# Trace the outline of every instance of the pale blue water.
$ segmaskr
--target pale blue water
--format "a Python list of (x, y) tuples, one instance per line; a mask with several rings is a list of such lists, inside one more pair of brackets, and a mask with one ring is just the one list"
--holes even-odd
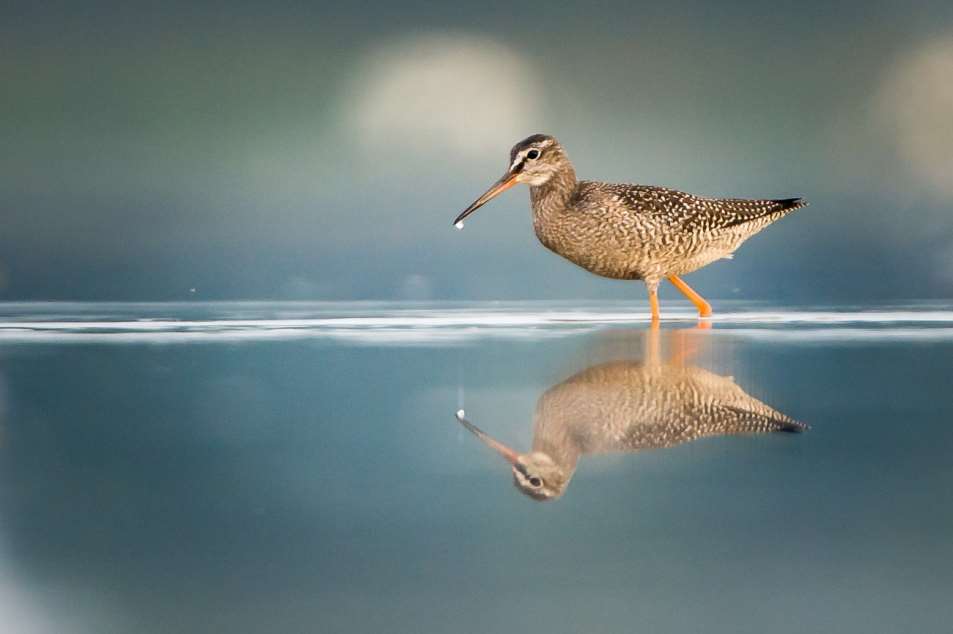
[(0, 306), (0, 626), (2, 632), (806, 632), (942, 632), (953, 622), (953, 305), (934, 304), (855, 309), (724, 304), (712, 330), (699, 330), (683, 305), (659, 335), (662, 357), (733, 380), (746, 394), (811, 427), (806, 433), (716, 437), (638, 453), (584, 456), (562, 498), (541, 504), (517, 492), (506, 463), (455, 422), (457, 408), (491, 435), (523, 452), (532, 444), (534, 410), (541, 393), (576, 373), (611, 359), (642, 363), (649, 344), (641, 305), (544, 303), (483, 305), (247, 304), (9, 304)]

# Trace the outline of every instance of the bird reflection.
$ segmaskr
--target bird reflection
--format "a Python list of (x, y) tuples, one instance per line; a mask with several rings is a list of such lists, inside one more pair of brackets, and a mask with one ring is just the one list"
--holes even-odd
[(548, 389), (538, 400), (535, 415), (532, 451), (520, 453), (491, 437), (465, 418), (463, 410), (457, 412), (457, 421), (511, 463), (515, 487), (535, 500), (545, 501), (559, 498), (565, 491), (576, 469), (579, 458), (587, 454), (623, 453), (669, 447), (708, 436), (777, 432), (799, 432), (808, 428), (747, 394), (733, 379), (684, 362), (691, 352), (680, 348), (667, 360), (661, 360), (658, 330), (649, 330), (644, 361), (622, 360), (593, 365)]

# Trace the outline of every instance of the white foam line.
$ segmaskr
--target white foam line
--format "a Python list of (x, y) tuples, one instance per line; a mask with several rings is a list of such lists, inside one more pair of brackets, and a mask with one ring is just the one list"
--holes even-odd
[[(38, 331), (153, 331), (263, 329), (378, 328), (432, 328), (474, 326), (498, 327), (539, 326), (570, 324), (645, 323), (649, 317), (638, 312), (557, 311), (535, 312), (413, 311), (408, 314), (324, 317), (289, 319), (233, 319), (185, 320), (153, 318), (132, 320), (58, 321), (36, 320), (26, 321), (0, 320), (0, 330), (23, 329)], [(854, 312), (820, 311), (816, 312), (744, 312), (719, 314), (712, 319), (713, 323), (734, 324), (850, 324), (855, 323), (887, 325), (901, 323), (931, 324), (953, 323), (953, 311), (874, 311)], [(666, 321), (696, 320), (693, 313), (668, 313)]]
[(517, 313), (496, 313), (490, 314), (469, 313), (465, 314), (443, 314), (430, 316), (412, 315), (314, 318), (306, 319), (234, 319), (212, 320), (163, 320), (157, 319), (126, 321), (45, 321), (0, 322), (0, 330), (10, 329), (86, 331), (106, 330), (111, 331), (146, 331), (240, 329), (313, 328), (428, 328), (474, 326), (501, 327), (554, 325), (566, 323), (617, 323), (646, 321), (630, 314), (564, 313), (523, 314)]
[(713, 318), (713, 322), (730, 323), (754, 323), (777, 324), (781, 323), (842, 324), (858, 323), (875, 324), (918, 323), (953, 323), (953, 311), (930, 311), (873, 310), (852, 312), (843, 311), (789, 312), (742, 312), (717, 315)]
[(519, 339), (548, 339), (576, 335), (594, 330), (591, 328), (494, 328), (490, 329), (456, 328), (424, 329), (420, 328), (340, 329), (334, 328), (312, 329), (274, 329), (261, 328), (242, 330), (195, 331), (187, 330), (166, 331), (84, 332), (0, 329), (0, 343), (154, 343), (158, 344), (211, 342), (325, 339), (370, 344), (418, 344), (441, 343), (448, 344), (488, 338)]
[(781, 343), (808, 342), (839, 342), (880, 340), (885, 341), (897, 340), (916, 341), (944, 341), (953, 340), (953, 328), (946, 327), (912, 328), (905, 327), (897, 328), (811, 328), (790, 330), (775, 328), (736, 328), (719, 330), (715, 329), (705, 332), (716, 336), (725, 335), (739, 338)]
[[(605, 325), (645, 325), (649, 317), (641, 310), (605, 310), (591, 309), (517, 310), (492, 307), (435, 309), (405, 308), (388, 309), (384, 306), (366, 306), (363, 314), (334, 314), (332, 310), (314, 309), (315, 317), (252, 319), (247, 318), (182, 320), (158, 317), (130, 319), (126, 316), (112, 321), (98, 313), (95, 319), (47, 320), (32, 317), (28, 321), (0, 320), (0, 342), (154, 343), (273, 340), (280, 339), (328, 339), (370, 344), (452, 343), (491, 337), (533, 339), (561, 337), (590, 331)], [(895, 339), (940, 340), (953, 338), (953, 310), (907, 310), (899, 309), (851, 311), (742, 311), (719, 314), (712, 320), (716, 326), (711, 333), (763, 339), (812, 341), (860, 339)], [(667, 312), (665, 323), (696, 323), (695, 314), (686, 312)]]
[[(315, 341), (325, 340), (367, 345), (452, 345), (491, 339), (520, 340), (545, 340), (581, 335), (599, 330), (592, 328), (515, 329), (511, 328), (477, 329), (321, 329), (317, 330), (295, 329), (262, 329), (206, 332), (198, 331), (136, 332), (101, 333), (53, 331), (0, 331), (0, 344), (54, 343), (59, 344), (161, 344), (310, 340)], [(786, 330), (773, 328), (699, 330), (699, 336), (731, 337), (777, 343), (809, 342), (892, 341), (953, 341), (953, 328), (902, 328), (880, 329), (839, 328)]]

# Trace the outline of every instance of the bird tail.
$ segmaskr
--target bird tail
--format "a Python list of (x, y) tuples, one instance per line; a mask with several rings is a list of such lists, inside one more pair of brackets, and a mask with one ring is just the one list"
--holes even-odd
[(810, 429), (810, 425), (785, 417), (784, 420), (776, 420), (775, 422), (778, 426), (777, 431), (794, 433), (798, 433), (807, 431)]
[(773, 211), (776, 213), (781, 212), (789, 212), (809, 205), (810, 204), (804, 197), (796, 197), (798, 198), (778, 199), (772, 201), (776, 206)]

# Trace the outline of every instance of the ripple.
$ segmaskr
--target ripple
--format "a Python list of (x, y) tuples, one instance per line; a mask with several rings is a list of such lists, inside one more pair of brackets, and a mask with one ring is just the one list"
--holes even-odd
[[(646, 307), (637, 304), (533, 302), (446, 304), (295, 302), (236, 302), (228, 303), (123, 304), (23, 303), (0, 305), (0, 343), (178, 343), (312, 339), (377, 345), (452, 344), (487, 338), (520, 339), (545, 339), (570, 336), (602, 329), (628, 326), (643, 327), (649, 322)], [(953, 339), (953, 309), (933, 303), (866, 309), (769, 309), (763, 305), (732, 302), (729, 309), (714, 315), (711, 333), (758, 339), (814, 341), (887, 339), (934, 340)], [(686, 327), (698, 322), (690, 308), (666, 311), (663, 326)]]

